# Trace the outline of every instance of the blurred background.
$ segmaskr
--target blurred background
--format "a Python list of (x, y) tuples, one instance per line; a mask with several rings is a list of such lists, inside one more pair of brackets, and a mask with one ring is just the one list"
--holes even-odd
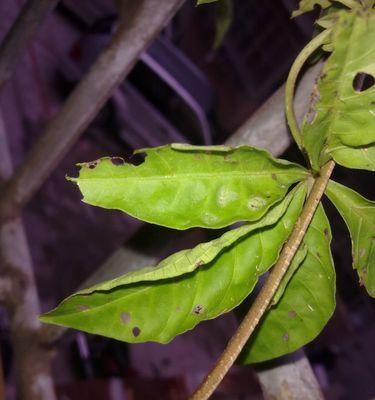
[[(75, 163), (94, 160), (105, 155), (129, 157), (134, 149), (176, 142), (199, 144), (221, 144), (249, 118), (265, 100), (282, 85), (294, 58), (313, 33), (314, 14), (290, 20), (291, 11), (297, 8), (296, 0), (233, 0), (233, 20), (220, 46), (214, 49), (217, 4), (209, 4), (196, 7), (194, 0), (188, 0), (139, 60), (125, 81), (118, 87), (92, 123), (27, 207), (23, 214), (35, 269), (35, 274), (43, 311), (47, 311), (72, 292), (102, 264), (114, 262), (110, 255), (125, 245), (130, 263), (146, 264), (207, 239), (210, 233), (200, 229), (192, 229), (184, 233), (144, 224), (120, 213), (83, 205), (76, 187), (65, 180), (65, 174), (76, 174)], [(59, 340), (53, 364), (53, 373), (59, 400), (132, 399), (185, 399), (202, 379), (224, 347), (237, 325), (235, 317), (230, 312), (216, 320), (202, 323), (194, 330), (178, 337), (166, 346), (153, 343), (131, 345), (70, 330)], [(116, 6), (107, 0), (62, 0), (44, 22), (11, 79), (1, 92), (0, 99), (12, 157), (15, 165), (19, 164), (46, 124), (57, 112), (65, 100), (109, 41), (118, 24)], [(327, 399), (358, 400), (375, 398), (375, 303), (367, 297), (351, 267), (350, 241), (343, 223), (327, 201), (334, 235), (333, 251), (337, 272), (337, 310), (320, 337), (307, 346), (305, 351)], [(235, 366), (213, 398), (218, 399), (262, 399), (261, 390), (252, 366)], [(3, 369), (9, 400), (14, 398), (13, 356), (9, 337), (9, 315), (0, 308), (0, 344)], [(337, 168), (336, 178), (373, 199), (375, 194), (370, 175)], [(4, 37), (23, 5), (22, 0), (0, 0), (0, 40)], [(283, 156), (291, 160), (300, 160), (297, 150), (292, 144)]]

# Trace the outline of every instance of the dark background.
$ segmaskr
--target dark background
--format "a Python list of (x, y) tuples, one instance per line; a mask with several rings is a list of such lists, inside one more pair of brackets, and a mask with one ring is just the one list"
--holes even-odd
[[(215, 4), (195, 7), (193, 0), (188, 0), (182, 9), (138, 63), (126, 81), (115, 91), (114, 95), (25, 210), (24, 214), (43, 310), (49, 310), (77, 287), (120, 246), (125, 243), (143, 253), (161, 258), (180, 248), (191, 246), (205, 239), (207, 233), (199, 229), (190, 230), (187, 234), (149, 226), (115, 211), (108, 211), (84, 205), (76, 188), (64, 179), (66, 173), (75, 174), (77, 162), (89, 161), (106, 155), (127, 157), (134, 148), (159, 145), (171, 142), (190, 142), (196, 144), (222, 143), (232, 133), (282, 84), (295, 56), (312, 35), (314, 14), (293, 20), (288, 18), (298, 2), (291, 0), (258, 1), (254, 0), (234, 0), (234, 21), (220, 48), (212, 49), (215, 30)], [(130, 346), (107, 339), (71, 331), (61, 340), (54, 364), (54, 377), (62, 399), (118, 399), (125, 390), (129, 399), (181, 399), (198, 384), (221, 351), (237, 324), (232, 314), (228, 313), (214, 321), (202, 323), (195, 330), (178, 337), (167, 346), (151, 343)], [(116, 10), (109, 0), (64, 0), (48, 18), (0, 96), (0, 103), (8, 130), (13, 161), (18, 164), (32, 145), (47, 121), (53, 116), (107, 42), (117, 23)], [(337, 311), (320, 337), (306, 347), (306, 352), (328, 399), (365, 400), (375, 396), (374, 302), (365, 295), (351, 266), (350, 243), (344, 224), (327, 200), (334, 236), (333, 251), (337, 272)], [(261, 399), (260, 389), (251, 367), (234, 367), (214, 399)], [(371, 174), (338, 168), (334, 177), (370, 198), (375, 198)], [(0, 311), (0, 337), (7, 382), (12, 382), (12, 355), (9, 343), (7, 314)], [(4, 35), (24, 3), (20, 0), (1, 0), (0, 5), (0, 40)], [(293, 160), (300, 159), (295, 147), (291, 145), (284, 157)], [(160, 72), (150, 67), (156, 63)]]

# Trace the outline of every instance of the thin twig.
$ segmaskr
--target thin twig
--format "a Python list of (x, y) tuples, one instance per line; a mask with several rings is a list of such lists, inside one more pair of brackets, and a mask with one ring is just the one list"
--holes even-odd
[(295, 60), (290, 70), (287, 80), (285, 90), (285, 112), (288, 124), (292, 135), (299, 148), (303, 151), (303, 145), (294, 110), (294, 91), (298, 75), (303, 65), (314, 51), (320, 47), (331, 33), (331, 29), (326, 29), (309, 42), (301, 51)]
[(118, 30), (108, 46), (99, 57), (87, 74), (80, 82), (62, 107), (60, 111), (49, 123), (11, 180), (5, 187), (0, 198), (0, 221), (11, 218), (19, 211), (40, 187), (53, 171), (59, 162), (95, 117), (97, 113), (110, 96), (112, 92), (126, 76), (137, 61), (140, 55), (182, 5), (185, 0), (173, 0), (162, 2), (158, 0), (144, 0), (139, 2), (127, 1), (128, 6), (126, 15), (121, 22)]
[(12, 74), (17, 63), (23, 54), (25, 49), (41, 25), (41, 23), (49, 13), (56, 5), (59, 0), (28, 0), (26, 4), (23, 7), (19, 15), (1, 44), (0, 49), (0, 90)]
[(294, 228), (288, 240), (282, 250), (278, 261), (275, 265), (256, 299), (222, 354), (211, 371), (206, 377), (202, 384), (192, 396), (190, 400), (203, 400), (208, 399), (222, 380), (240, 353), (243, 347), (246, 343), (257, 326), (260, 320), (265, 313), (277, 289), (301, 243), (323, 194), (334, 167), (334, 162), (330, 161), (321, 168), (320, 175), (315, 179), (310, 193)]

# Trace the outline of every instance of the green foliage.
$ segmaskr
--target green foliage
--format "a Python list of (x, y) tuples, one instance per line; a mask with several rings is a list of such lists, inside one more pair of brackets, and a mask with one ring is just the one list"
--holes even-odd
[(301, 0), (299, 4), (299, 9), (293, 12), (292, 14), (292, 18), (313, 10), (315, 6), (319, 6), (323, 9), (330, 7), (332, 3), (332, 0)]
[[(183, 260), (180, 264), (171, 262), (174, 256), (168, 258), (155, 269), (156, 273), (152, 274), (152, 268), (147, 268), (127, 274), (122, 277), (79, 292), (64, 300), (56, 309), (41, 317), (42, 322), (53, 323), (107, 336), (130, 342), (156, 341), (163, 343), (169, 342), (174, 336), (192, 328), (201, 321), (214, 318), (238, 305), (253, 289), (260, 275), (267, 271), (276, 262), (281, 247), (290, 234), (300, 212), (306, 193), (305, 184), (295, 191), (280, 205), (275, 207), (275, 218), (271, 220), (266, 216), (261, 221), (252, 224), (254, 229), (249, 229), (247, 234), (227, 248), (209, 262), (202, 264), (194, 256), (191, 263), (185, 252), (176, 253)], [(198, 249), (201, 254), (202, 244), (189, 252), (191, 253)]]
[(263, 216), (271, 206), (282, 199), (290, 186), (306, 176), (306, 171), (298, 165), (275, 159), (267, 152), (247, 146), (232, 149), (219, 146), (216, 152), (215, 146), (208, 149), (192, 146), (168, 146), (151, 149), (145, 149), (138, 151), (146, 154), (146, 160), (138, 167), (130, 164), (114, 165), (111, 158), (104, 158), (93, 163), (80, 164), (81, 170), (78, 178), (69, 178), (78, 184), (86, 203), (112, 209), (119, 209), (141, 220), (177, 229), (185, 229), (197, 226), (209, 228), (220, 228), (239, 221), (254, 221)]
[(346, 167), (375, 170), (375, 132), (374, 125), (375, 103), (375, 85), (361, 92), (354, 87), (358, 73), (366, 73), (375, 78), (375, 46), (371, 45), (375, 42), (375, 15), (374, 11), (358, 13), (341, 10), (336, 15), (336, 21), (332, 29), (330, 41), (333, 51), (323, 68), (321, 76), (314, 93), (317, 102), (305, 119), (302, 130), (304, 145), (309, 155), (312, 167), (316, 170), (332, 157), (338, 163)]
[(232, 0), (220, 0), (217, 6), (216, 13), (216, 27), (215, 38), (213, 48), (216, 49), (220, 46), (222, 42), (232, 23), (233, 17), (233, 11)]
[(362, 1), (354, 0), (301, 0), (299, 5), (299, 9), (292, 13), (292, 17), (296, 17), (300, 15), (313, 10), (315, 6), (319, 6), (323, 10), (331, 7), (338, 3), (342, 5), (356, 10), (359, 9), (369, 8), (373, 7), (374, 0), (360, 0)]
[[(129, 342), (155, 341), (165, 343), (204, 320), (209, 320), (236, 307), (251, 294), (261, 275), (266, 273), (277, 261), (281, 250), (293, 230), (302, 236), (299, 216), (305, 200), (308, 183), (327, 161), (332, 160), (346, 167), (375, 170), (375, 85), (362, 91), (357, 84), (359, 76), (375, 77), (375, 21), (374, 0), (302, 0), (295, 16), (311, 10), (317, 5), (325, 11), (317, 22), (325, 31), (307, 45), (293, 66), (287, 86), (287, 115), (293, 135), (310, 159), (311, 171), (292, 163), (274, 158), (266, 151), (247, 146), (232, 148), (225, 146), (193, 146), (185, 144), (175, 144), (136, 151), (146, 155), (145, 161), (137, 166), (125, 163), (118, 165), (118, 159), (104, 158), (91, 163), (80, 164), (79, 177), (69, 179), (77, 183), (86, 203), (109, 209), (121, 210), (141, 220), (177, 229), (187, 229), (192, 227), (221, 228), (239, 222), (243, 224), (206, 243), (173, 254), (155, 266), (139, 269), (80, 291), (67, 298), (55, 309), (41, 317), (42, 321), (103, 335)], [(335, 308), (335, 273), (330, 251), (331, 231), (323, 207), (319, 205), (305, 236), (278, 288), (263, 319), (243, 351), (240, 361), (247, 363), (265, 361), (298, 349), (316, 337), (328, 321)], [(325, 191), (342, 215), (349, 229), (353, 246), (353, 265), (370, 295), (375, 298), (375, 203), (332, 180)], [(301, 67), (314, 51), (322, 49), (331, 52), (312, 96), (312, 105), (300, 132), (292, 111), (294, 83)], [(231, 10), (230, 0), (223, 0), (218, 5), (217, 46), (229, 27)], [(197, 4), (211, 3), (217, 0), (199, 0)], [(311, 206), (310, 198), (304, 211)]]
[(353, 268), (357, 270), (361, 283), (365, 286), (370, 296), (375, 297), (375, 202), (366, 199), (354, 191), (331, 180), (327, 189), (327, 194), (342, 216), (349, 230), (352, 241)]
[(197, 0), (197, 6), (199, 5), (213, 3), (221, 0)]
[[(330, 318), (335, 308), (335, 273), (330, 250), (331, 233), (328, 220), (321, 205), (316, 213), (304, 239), (304, 243), (307, 249), (307, 254), (287, 285), (284, 293), (276, 305), (272, 306), (264, 318), (255, 334), (244, 348), (240, 361), (245, 364), (264, 361), (292, 352), (314, 339), (319, 334)], [(303, 246), (301, 252), (305, 252)]]

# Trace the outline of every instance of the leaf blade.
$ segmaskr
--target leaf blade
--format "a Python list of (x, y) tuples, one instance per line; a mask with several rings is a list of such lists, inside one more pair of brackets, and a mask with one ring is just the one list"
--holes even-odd
[[(304, 144), (309, 156), (312, 166), (316, 170), (331, 158), (338, 163), (347, 167), (374, 170), (374, 158), (368, 160), (370, 154), (373, 158), (372, 151), (366, 153), (375, 142), (375, 125), (374, 121), (375, 109), (375, 85), (363, 91), (358, 90), (354, 87), (357, 75), (363, 72), (375, 78), (375, 66), (373, 62), (375, 55), (375, 13), (372, 9), (360, 13), (343, 10), (336, 12), (334, 16), (335, 20), (330, 40), (333, 50), (325, 65), (315, 90), (315, 96), (318, 100), (314, 105), (312, 110), (304, 120), (302, 129)], [(363, 147), (365, 151), (357, 151)]]
[(338, 210), (345, 222), (349, 230), (352, 242), (353, 268), (357, 270), (361, 282), (365, 287), (368, 293), (371, 297), (375, 297), (375, 202), (368, 200), (353, 190), (349, 188), (331, 180), (328, 185), (326, 192), (328, 197)]
[(306, 171), (300, 166), (280, 160), (274, 160), (269, 153), (247, 146), (230, 149), (219, 146), (218, 151), (204, 150), (200, 147), (184, 145), (180, 149), (170, 145), (152, 149), (143, 149), (147, 156), (144, 162), (137, 167), (130, 164), (114, 165), (108, 157), (93, 163), (81, 164), (79, 177), (69, 179), (77, 183), (84, 197), (83, 202), (109, 209), (118, 209), (144, 221), (178, 229), (186, 229), (197, 226), (209, 228), (220, 228), (239, 221), (254, 221), (263, 216), (270, 207), (282, 199), (291, 185), (306, 177)]
[(280, 249), (290, 233), (302, 207), (306, 193), (306, 188), (303, 184), (296, 192), (285, 213), (275, 224), (258, 229), (222, 252), (209, 264), (190, 273), (171, 279), (164, 279), (154, 282), (141, 282), (115, 287), (108, 291), (98, 290), (91, 293), (78, 293), (64, 300), (56, 309), (40, 317), (42, 321), (75, 328), (125, 341), (134, 342), (154, 341), (166, 343), (175, 336), (192, 328), (201, 321), (214, 318), (238, 305), (252, 290), (260, 274), (264, 273), (277, 259)]
[(266, 361), (294, 351), (314, 339), (327, 323), (333, 313), (335, 306), (335, 272), (329, 245), (331, 238), (331, 234), (328, 220), (321, 205), (320, 205), (307, 232), (304, 241), (307, 247), (307, 255), (288, 283), (282, 296), (276, 305), (270, 308), (254, 335), (245, 346), (240, 358), (241, 363), (247, 364)]

